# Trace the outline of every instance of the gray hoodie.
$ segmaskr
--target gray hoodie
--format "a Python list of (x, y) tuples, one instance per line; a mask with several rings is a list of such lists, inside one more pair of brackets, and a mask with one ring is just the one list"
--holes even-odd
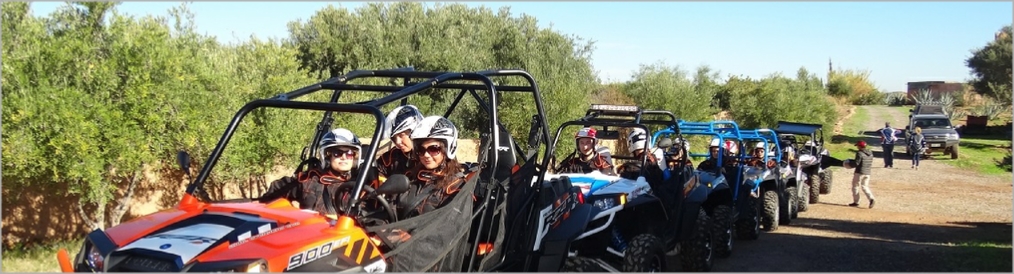
[(871, 171), (873, 159), (873, 154), (871, 150), (867, 147), (868, 148), (863, 148), (856, 152), (854, 161), (856, 164), (855, 173), (865, 175), (871, 175)]

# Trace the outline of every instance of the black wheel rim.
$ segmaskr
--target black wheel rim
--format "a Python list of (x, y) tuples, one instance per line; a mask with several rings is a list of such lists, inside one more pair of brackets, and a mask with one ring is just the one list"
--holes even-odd
[(732, 236), (733, 232), (731, 227), (728, 227), (725, 233), (727, 235), (725, 245), (728, 249), (731, 249), (732, 243)]
[(651, 260), (649, 267), (648, 272), (654, 273), (655, 272), (663, 272), (662, 268), (664, 259), (663, 256), (657, 255)]
[(705, 242), (705, 246), (704, 244), (706, 254), (705, 259), (704, 261), (706, 266), (711, 265), (712, 261), (713, 251), (712, 240), (713, 242), (713, 237), (714, 236), (709, 233), (708, 232), (708, 237)]

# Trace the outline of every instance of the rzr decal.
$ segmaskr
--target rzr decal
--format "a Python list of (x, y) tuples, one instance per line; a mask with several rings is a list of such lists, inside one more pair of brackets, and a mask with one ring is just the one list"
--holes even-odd
[(290, 256), (286, 270), (290, 270), (328, 255), (335, 249), (342, 246), (347, 245), (350, 239), (350, 235), (338, 240), (324, 243), (325, 244), (320, 245)]
[[(269, 235), (282, 230), (300, 225), (300, 222), (292, 223), (266, 231), (261, 231), (256, 235), (251, 236), (247, 237), (240, 237), (241, 239), (239, 242), (233, 243), (229, 245), (229, 248), (233, 248), (244, 243)], [(243, 235), (247, 235), (248, 232)]]
[(577, 203), (573, 195), (569, 192), (567, 192), (554, 202), (553, 207), (549, 213), (544, 219), (545, 223), (551, 225), (548, 227), (555, 227), (563, 220), (569, 217), (569, 212), (575, 207)]

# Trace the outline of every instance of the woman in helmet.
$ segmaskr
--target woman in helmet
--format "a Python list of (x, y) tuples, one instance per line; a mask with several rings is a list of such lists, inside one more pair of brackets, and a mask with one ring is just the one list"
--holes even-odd
[[(751, 153), (751, 158), (746, 162), (747, 166), (759, 166), (763, 161), (766, 148), (764, 142), (757, 142), (754, 149)], [(766, 164), (767, 168), (774, 168), (777, 164), (773, 158), (769, 158)]]
[(561, 173), (589, 173), (596, 170), (608, 175), (616, 175), (614, 171), (614, 167), (610, 160), (596, 150), (597, 141), (596, 130), (590, 127), (586, 127), (578, 131), (575, 135), (577, 157), (573, 157), (561, 164), (556, 172)]
[(451, 201), (465, 180), (465, 168), (456, 159), (458, 131), (453, 123), (441, 116), (430, 116), (421, 120), (420, 124), (410, 135), (415, 147), (416, 155), (418, 161), (407, 173), (412, 180), (410, 190), (396, 198), (400, 220), (423, 214), (440, 207)]
[(395, 108), (387, 117), (386, 121), (389, 127), (386, 132), (385, 137), (390, 139), (394, 147), (380, 156), (377, 162), (377, 170), (380, 176), (388, 177), (394, 174), (405, 174), (416, 160), (413, 154), (414, 145), (411, 136), (412, 132), (419, 124), (423, 117), (418, 108), (412, 105), (406, 105)]
[(343, 183), (356, 178), (360, 161), (361, 142), (356, 135), (347, 129), (337, 128), (325, 134), (318, 143), (319, 157), (323, 163), (320, 171), (311, 169), (294, 177), (288, 176), (279, 179), (272, 182), (267, 192), (257, 200), (261, 202), (268, 202), (280, 198), (285, 198), (291, 201), (298, 201), (300, 209), (309, 209), (324, 213), (323, 191), (328, 191), (331, 196), (337, 199), (335, 191)]

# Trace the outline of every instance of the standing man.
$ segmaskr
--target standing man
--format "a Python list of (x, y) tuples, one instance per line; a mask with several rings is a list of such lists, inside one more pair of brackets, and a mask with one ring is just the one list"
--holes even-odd
[(881, 145), (883, 149), (884, 155), (884, 162), (885, 168), (893, 168), (893, 150), (895, 141), (897, 141), (896, 133), (895, 129), (891, 127), (889, 122), (885, 122), (885, 127), (880, 130), (881, 138)]
[(873, 156), (872, 151), (868, 148), (865, 141), (860, 140), (856, 145), (858, 149), (853, 160), (854, 161), (855, 171), (852, 181), (852, 189), (853, 203), (848, 205), (852, 207), (858, 207), (860, 196), (860, 189), (862, 190), (870, 202), (869, 208), (873, 208), (874, 204), (874, 197), (869, 187), (869, 186)]

